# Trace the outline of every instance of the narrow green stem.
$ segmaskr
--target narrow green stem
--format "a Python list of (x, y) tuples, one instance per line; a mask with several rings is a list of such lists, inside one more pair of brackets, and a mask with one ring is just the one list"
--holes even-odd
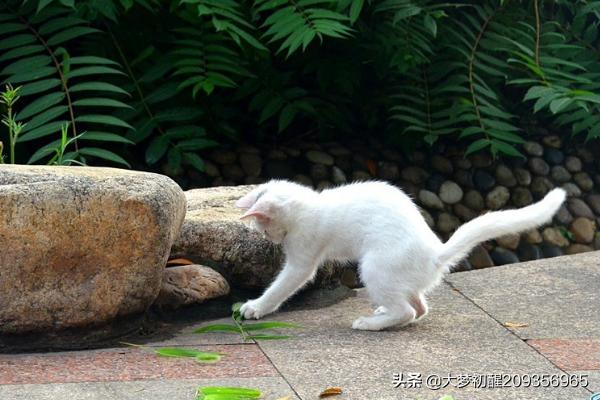
[(14, 130), (14, 123), (12, 115), (12, 106), (9, 105), (7, 109), (7, 116), (9, 132), (10, 148), (10, 163), (13, 164), (15, 163), (15, 155), (16, 137), (16, 133)]

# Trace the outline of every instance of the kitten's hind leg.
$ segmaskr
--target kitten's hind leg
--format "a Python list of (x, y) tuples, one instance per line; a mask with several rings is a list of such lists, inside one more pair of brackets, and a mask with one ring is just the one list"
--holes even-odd
[(422, 293), (418, 293), (410, 296), (409, 301), (410, 305), (415, 309), (416, 315), (415, 320), (419, 320), (427, 315), (428, 311), (427, 301)]
[(360, 317), (353, 322), (353, 329), (361, 330), (378, 331), (393, 326), (406, 324), (414, 320), (416, 316), (416, 311), (409, 303), (403, 300), (400, 300), (392, 306), (384, 307), (385, 312), (376, 315)]

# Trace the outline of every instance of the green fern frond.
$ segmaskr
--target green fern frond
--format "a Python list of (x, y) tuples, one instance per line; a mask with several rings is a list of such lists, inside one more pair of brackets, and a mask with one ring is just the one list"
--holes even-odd
[[(0, 29), (0, 78), (4, 82), (22, 86), (21, 95), (30, 102), (17, 114), (18, 121), (27, 122), (19, 138), (19, 143), (36, 140), (59, 134), (62, 126), (68, 125), (71, 138), (80, 138), (81, 133), (90, 130), (109, 134), (112, 126), (129, 126), (126, 122), (108, 115), (104, 111), (116, 108), (128, 108), (126, 104), (114, 98), (115, 94), (123, 94), (122, 90), (107, 85), (100, 80), (108, 74), (123, 74), (117, 64), (105, 58), (90, 56), (77, 57), (70, 54), (64, 47), (70, 42), (100, 31), (87, 25), (86, 21), (79, 18), (68, 8), (38, 7), (39, 12), (32, 15), (25, 12), (17, 12), (6, 8), (0, 11), (4, 29)], [(93, 156), (114, 162), (118, 158), (102, 153)], [(78, 146), (78, 139), (74, 141), (77, 153), (83, 159), (85, 154)], [(37, 161), (39, 154), (34, 154), (29, 161)]]

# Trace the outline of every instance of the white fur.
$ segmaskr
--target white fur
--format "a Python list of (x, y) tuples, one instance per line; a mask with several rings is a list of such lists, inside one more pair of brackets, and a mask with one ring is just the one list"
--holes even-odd
[(283, 302), (314, 277), (318, 268), (325, 260), (358, 261), (360, 276), (373, 302), (378, 306), (373, 315), (361, 317), (354, 321), (352, 328), (366, 330), (379, 330), (398, 324), (406, 324), (422, 317), (427, 313), (425, 294), (440, 282), (444, 272), (463, 259), (479, 243), (493, 238), (534, 228), (549, 221), (566, 198), (563, 189), (554, 189), (542, 201), (521, 209), (488, 213), (462, 225), (446, 243), (442, 243), (429, 227), (410, 198), (399, 189), (382, 182), (355, 183), (319, 192), (295, 183), (275, 180), (262, 185), (238, 201), (237, 205), (248, 210), (242, 218), (253, 218), (257, 229), (261, 230), (274, 242), (283, 244), (286, 261), (283, 269), (274, 281), (258, 299), (248, 301), (240, 309), (245, 318), (259, 318), (277, 310)]

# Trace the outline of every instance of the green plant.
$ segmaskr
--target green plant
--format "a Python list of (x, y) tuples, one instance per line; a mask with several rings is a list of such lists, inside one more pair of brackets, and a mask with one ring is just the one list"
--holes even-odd
[[(24, 127), (23, 122), (17, 122), (17, 116), (13, 109), (14, 105), (18, 101), (19, 97), (18, 93), (21, 87), (13, 88), (11, 84), (7, 84), (4, 91), (0, 93), (0, 102), (6, 106), (6, 115), (3, 117), (2, 122), (8, 129), (9, 139), (9, 162), (14, 165), (15, 161), (15, 148), (18, 137)], [(2, 152), (0, 150), (0, 156), (3, 162)]]
[[(177, 347), (166, 347), (162, 348), (152, 349), (156, 355), (164, 357), (185, 358), (193, 358), (196, 362), (203, 363), (212, 363), (220, 361), (222, 356), (224, 355), (223, 353), (211, 352), (205, 352), (192, 349), (183, 348)], [(122, 344), (129, 346), (140, 348), (149, 348), (146, 346), (130, 343), (123, 342)]]
[(197, 389), (196, 396), (196, 400), (247, 400), (260, 398), (262, 394), (259, 390), (250, 388), (234, 387), (201, 387)]
[(212, 332), (218, 332), (235, 333), (240, 334), (244, 341), (253, 340), (278, 340), (290, 338), (289, 336), (283, 335), (276, 335), (260, 333), (250, 333), (253, 332), (274, 329), (299, 328), (298, 325), (289, 323), (276, 321), (252, 323), (245, 322), (239, 310), (242, 304), (243, 303), (235, 303), (232, 307), (232, 319), (235, 324), (214, 324), (208, 325), (195, 329), (193, 332), (198, 334)]
[[(307, 136), (325, 138), (378, 137), (409, 150), (416, 143), (432, 144), (441, 139), (460, 141), (471, 152), (488, 151), (495, 155), (520, 156), (519, 145), (540, 124), (590, 141), (600, 137), (600, 57), (600, 1), (476, 0), (173, 0), (167, 3), (154, 0), (0, 0), (0, 80), (22, 88), (20, 92), (22, 107), (15, 121), (25, 123), (17, 139), (16, 162), (39, 162), (44, 159), (31, 156), (48, 143), (60, 143), (61, 128), (67, 122), (72, 147), (80, 162), (132, 164), (136, 168), (160, 169), (174, 176), (189, 168), (204, 170), (203, 154), (221, 143), (243, 140), (281, 142)], [(85, 143), (93, 143), (96, 150), (79, 151)]]

